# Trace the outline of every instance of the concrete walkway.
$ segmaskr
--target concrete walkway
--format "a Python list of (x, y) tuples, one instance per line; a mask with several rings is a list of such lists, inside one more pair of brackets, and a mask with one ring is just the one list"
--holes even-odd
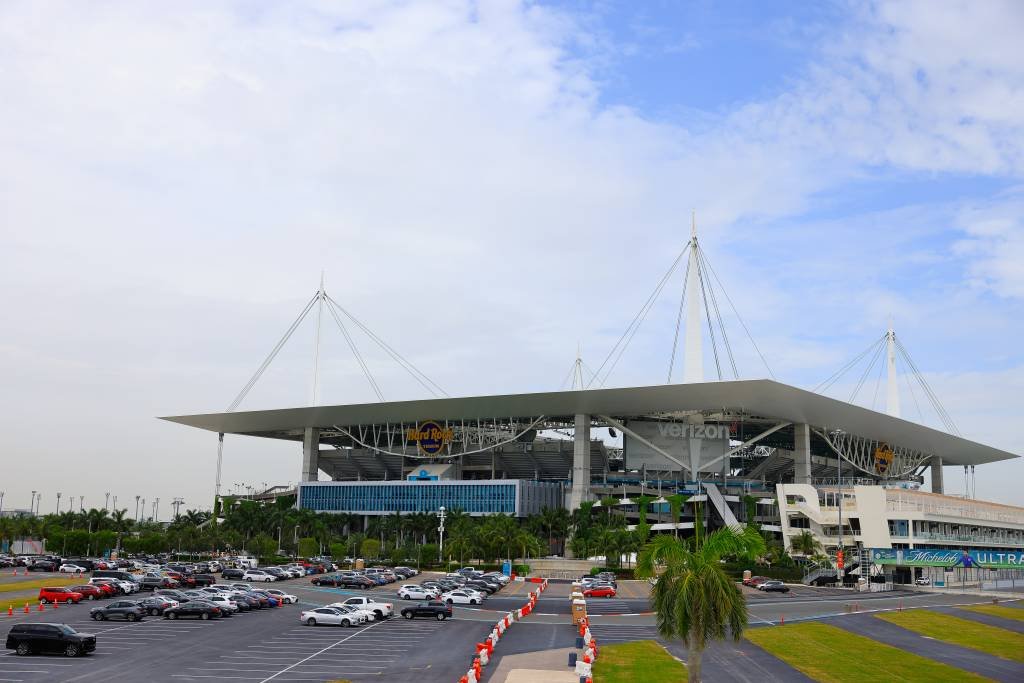
[(488, 683), (578, 683), (579, 678), (567, 665), (569, 654), (578, 651), (574, 648), (561, 648), (557, 649), (537, 651), (503, 656), (497, 664), (483, 679)]

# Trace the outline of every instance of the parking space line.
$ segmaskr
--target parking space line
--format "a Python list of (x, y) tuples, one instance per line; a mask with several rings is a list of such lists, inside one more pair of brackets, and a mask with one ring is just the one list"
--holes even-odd
[[(354, 637), (360, 633), (358, 632), (341, 640), (336, 643), (325, 648), (286, 668), (263, 680), (261, 683), (265, 683), (293, 669), (300, 664), (304, 663), (309, 660)], [(385, 622), (379, 622), (366, 628), (362, 633), (370, 630)]]

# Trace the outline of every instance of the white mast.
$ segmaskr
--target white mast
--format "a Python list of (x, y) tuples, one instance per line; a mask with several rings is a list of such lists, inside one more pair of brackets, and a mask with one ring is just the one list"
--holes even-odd
[(574, 366), (572, 388), (574, 390), (582, 390), (586, 388), (583, 375), (583, 367), (581, 345), (578, 341), (577, 355)]
[(886, 334), (887, 352), (887, 400), (886, 411), (888, 415), (895, 417), (900, 417), (900, 403), (898, 383), (897, 384), (895, 336), (891, 316), (890, 316), (888, 329)]
[(685, 326), (684, 351), (684, 383), (704, 382), (701, 319), (701, 286), (699, 274), (698, 247), (695, 217), (695, 212), (692, 218), (690, 249), (687, 277), (686, 289), (688, 296)]
[(314, 356), (312, 397), (311, 405), (317, 406), (319, 397), (319, 358), (322, 314), (325, 297), (324, 282), (324, 273), (322, 270), (321, 277), (320, 287), (318, 291), (318, 312), (315, 339)]

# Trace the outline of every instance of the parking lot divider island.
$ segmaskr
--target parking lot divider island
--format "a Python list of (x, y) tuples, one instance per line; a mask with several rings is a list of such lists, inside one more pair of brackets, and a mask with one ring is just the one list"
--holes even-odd
[(482, 667), (486, 666), (490, 663), (494, 650), (501, 638), (514, 622), (523, 619), (532, 612), (540, 595), (548, 588), (548, 579), (541, 579), (532, 582), (537, 584), (536, 590), (531, 590), (528, 594), (528, 602), (521, 608), (507, 613), (495, 624), (490, 633), (484, 641), (476, 644), (476, 653), (473, 658), (471, 668), (459, 679), (459, 683), (478, 683), (483, 677)]

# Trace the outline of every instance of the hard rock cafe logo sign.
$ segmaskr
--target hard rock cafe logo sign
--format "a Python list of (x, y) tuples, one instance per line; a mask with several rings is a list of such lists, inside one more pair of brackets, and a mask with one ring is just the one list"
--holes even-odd
[(428, 420), (408, 429), (406, 436), (408, 441), (416, 443), (421, 451), (428, 455), (435, 455), (439, 453), (449, 444), (453, 441), (454, 430), (432, 420)]
[(892, 450), (888, 445), (883, 443), (878, 445), (874, 451), (874, 468), (877, 473), (881, 475), (886, 475), (892, 467), (894, 459), (894, 454)]

